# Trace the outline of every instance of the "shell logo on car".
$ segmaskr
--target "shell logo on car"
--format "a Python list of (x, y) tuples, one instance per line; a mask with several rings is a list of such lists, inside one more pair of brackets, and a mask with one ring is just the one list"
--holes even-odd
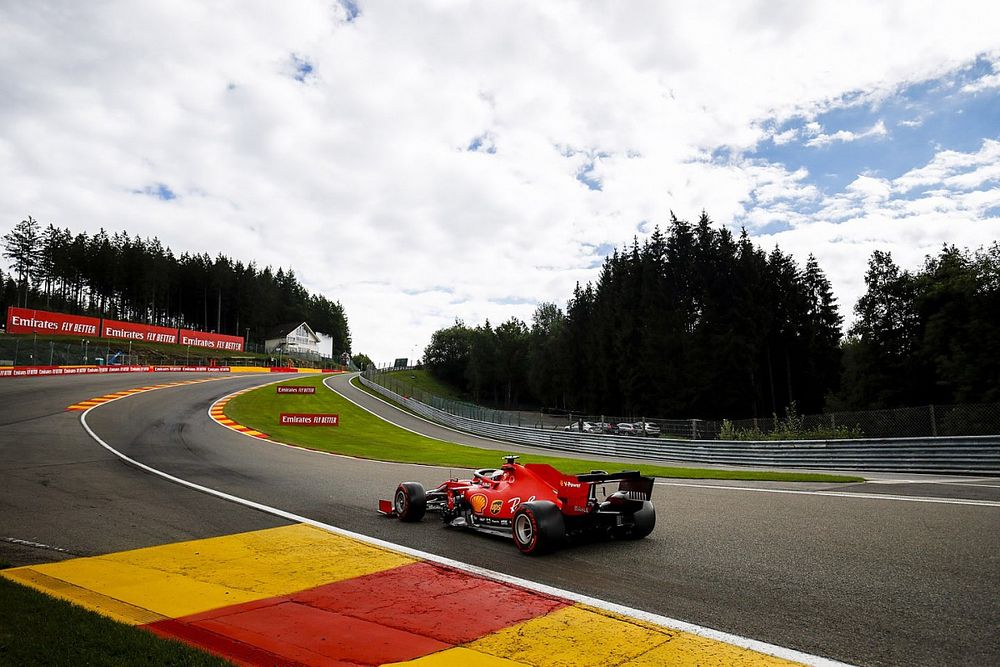
[(469, 501), (474, 512), (478, 514), (483, 512), (488, 502), (488, 498), (483, 494), (474, 494)]

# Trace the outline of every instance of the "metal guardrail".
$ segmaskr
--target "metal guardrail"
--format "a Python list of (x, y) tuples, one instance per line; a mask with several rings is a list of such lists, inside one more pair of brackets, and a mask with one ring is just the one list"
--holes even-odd
[(1000, 436), (794, 441), (711, 441), (586, 434), (498, 424), (453, 415), (382, 387), (361, 375), (363, 385), (432, 421), (478, 435), (558, 452), (582, 453), (600, 457), (633, 458), (657, 461), (826, 470), (860, 470), (878, 472), (950, 473), (1000, 475)]

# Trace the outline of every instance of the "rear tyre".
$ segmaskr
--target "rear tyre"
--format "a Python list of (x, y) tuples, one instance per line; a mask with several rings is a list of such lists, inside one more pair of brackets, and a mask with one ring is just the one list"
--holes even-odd
[(564, 518), (558, 507), (550, 501), (536, 501), (521, 504), (512, 520), (512, 532), (515, 545), (521, 553), (528, 555), (538, 555), (551, 552), (562, 546), (566, 539), (566, 532)]
[(426, 496), (423, 486), (416, 482), (403, 482), (398, 487), (394, 497), (393, 506), (398, 518), (405, 522), (416, 522), (422, 519), (426, 511)]
[(643, 502), (642, 507), (634, 512), (631, 516), (631, 523), (616, 529), (614, 534), (616, 538), (635, 540), (644, 538), (651, 533), (655, 526), (656, 519), (654, 506), (649, 500)]

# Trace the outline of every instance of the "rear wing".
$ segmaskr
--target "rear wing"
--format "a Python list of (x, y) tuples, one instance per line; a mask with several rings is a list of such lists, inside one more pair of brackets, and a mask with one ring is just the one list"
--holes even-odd
[(654, 482), (654, 478), (641, 475), (638, 471), (625, 471), (617, 473), (609, 473), (601, 471), (597, 471), (589, 473), (581, 474), (576, 476), (579, 481), (593, 484), (619, 481), (618, 490), (640, 495), (646, 500), (651, 499)]

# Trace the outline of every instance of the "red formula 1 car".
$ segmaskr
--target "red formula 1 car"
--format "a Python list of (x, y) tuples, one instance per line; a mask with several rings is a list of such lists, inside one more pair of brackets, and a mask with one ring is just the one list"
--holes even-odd
[(649, 534), (655, 526), (655, 510), (650, 500), (654, 480), (634, 471), (609, 474), (603, 471), (568, 476), (546, 464), (516, 464), (517, 456), (507, 456), (501, 468), (476, 470), (471, 480), (450, 479), (429, 492), (418, 482), (404, 482), (399, 485), (392, 500), (379, 500), (379, 512), (386, 516), (394, 516), (405, 522), (420, 521), (427, 511), (439, 512), (446, 525), (513, 538), (516, 547), (524, 554), (540, 554), (559, 548), (572, 538), (597, 534), (622, 539), (640, 539)]

